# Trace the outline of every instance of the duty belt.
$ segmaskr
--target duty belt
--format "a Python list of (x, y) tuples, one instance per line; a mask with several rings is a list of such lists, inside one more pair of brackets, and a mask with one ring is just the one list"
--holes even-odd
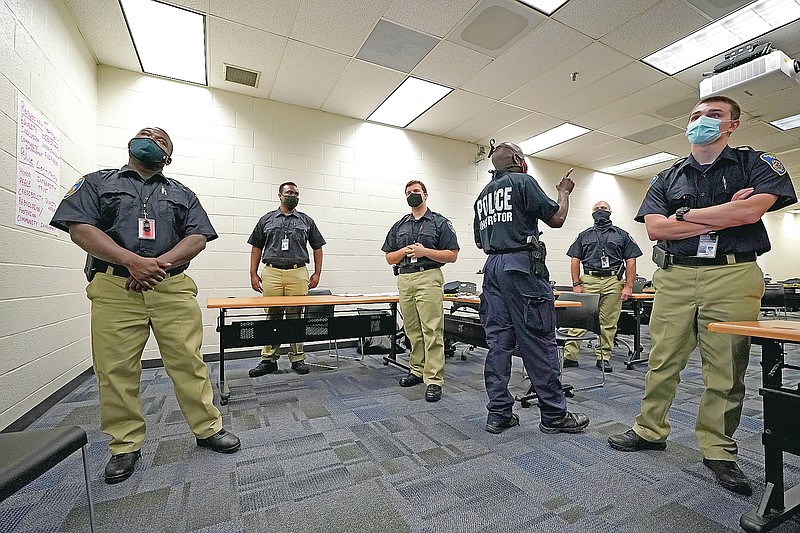
[[(95, 272), (101, 272), (119, 277), (127, 278), (130, 277), (130, 272), (126, 267), (119, 265), (106, 262), (95, 258), (91, 269)], [(182, 265), (166, 271), (167, 276), (173, 276), (183, 272), (188, 268), (188, 262)]]
[(728, 254), (713, 258), (685, 257), (670, 255), (670, 263), (674, 265), (695, 267), (706, 266), (718, 266), (739, 263), (752, 262), (756, 261), (757, 253), (736, 253), (732, 254)]
[(283, 270), (290, 270), (294, 269), (299, 268), (304, 265), (304, 263), (296, 264), (281, 265), (270, 263), (266, 263), (266, 266), (268, 266), (272, 268)]
[(599, 277), (606, 277), (613, 276), (616, 274), (616, 270), (590, 270), (586, 272), (586, 273), (592, 276)]
[(406, 265), (398, 268), (398, 274), (405, 274), (425, 271), (426, 270), (437, 268), (440, 268), (440, 265), (426, 264), (428, 265)]

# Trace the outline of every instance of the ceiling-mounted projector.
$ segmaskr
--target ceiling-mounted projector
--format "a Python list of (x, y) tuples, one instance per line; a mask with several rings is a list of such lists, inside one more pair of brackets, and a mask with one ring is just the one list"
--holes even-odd
[(702, 80), (699, 86), (700, 98), (711, 96), (723, 93), (741, 103), (745, 100), (766, 97), (786, 89), (800, 85), (800, 62), (790, 58), (780, 50), (775, 50), (767, 54), (757, 57), (747, 62), (715, 74)]

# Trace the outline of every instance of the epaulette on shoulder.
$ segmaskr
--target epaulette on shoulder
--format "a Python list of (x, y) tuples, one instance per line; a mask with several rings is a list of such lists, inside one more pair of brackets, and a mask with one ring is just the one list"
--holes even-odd
[(684, 157), (675, 161), (671, 167), (669, 168), (675, 168), (685, 162), (688, 158), (689, 157)]
[(734, 148), (737, 150), (746, 151), (750, 151), (754, 152), (757, 151), (753, 148), (745, 145), (746, 146), (741, 146)]

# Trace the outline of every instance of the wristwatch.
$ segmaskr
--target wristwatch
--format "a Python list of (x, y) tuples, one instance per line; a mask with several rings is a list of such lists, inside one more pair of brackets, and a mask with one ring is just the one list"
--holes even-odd
[(681, 207), (675, 212), (675, 219), (682, 222), (685, 221), (684, 216), (690, 211), (690, 207)]
[(572, 286), (575, 287), (581, 285), (582, 285), (582, 281), (575, 281), (577, 282), (572, 282)]

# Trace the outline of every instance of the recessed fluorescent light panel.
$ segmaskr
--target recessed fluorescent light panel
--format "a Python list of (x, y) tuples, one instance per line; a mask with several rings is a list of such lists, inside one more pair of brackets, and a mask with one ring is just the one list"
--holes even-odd
[(408, 77), (366, 120), (403, 128), (404, 128), (438, 102), (454, 89), (448, 87), (429, 82), (415, 77)]
[(676, 42), (646, 57), (642, 61), (670, 75), (674, 74), (722, 53), (737, 47), (771, 31), (800, 19), (800, 0), (758, 0), (730, 14)]
[(677, 159), (678, 156), (670, 153), (662, 152), (649, 156), (629, 161), (621, 164), (606, 168), (601, 170), (601, 172), (612, 174), (618, 174), (645, 167), (673, 159)]
[(143, 72), (207, 86), (205, 44), (205, 17), (201, 14), (153, 0), (119, 0)]
[(568, 0), (518, 0), (519, 2), (535, 9), (546, 15), (550, 15), (563, 5)]
[(787, 117), (777, 120), (770, 122), (770, 124), (784, 131), (799, 127), (800, 127), (800, 114), (798, 114), (793, 116)]
[(524, 154), (529, 155), (539, 152), (590, 132), (591, 130), (569, 123), (564, 123), (557, 127), (546, 131), (540, 134), (523, 141), (519, 145)]

